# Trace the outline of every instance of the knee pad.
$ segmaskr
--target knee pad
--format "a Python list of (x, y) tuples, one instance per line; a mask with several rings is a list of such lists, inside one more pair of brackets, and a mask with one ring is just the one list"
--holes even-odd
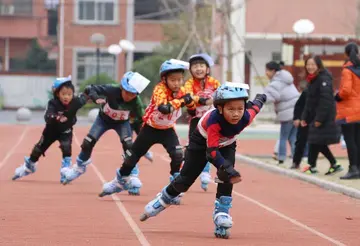
[(33, 149), (31, 155), (33, 157), (37, 159), (39, 159), (41, 155), (45, 156), (44, 153), (44, 152), (39, 144), (36, 144)]
[(190, 180), (189, 178), (181, 175), (177, 175), (179, 176), (176, 176), (174, 181), (169, 185), (171, 185), (175, 188), (174, 189), (180, 193), (186, 192), (190, 187), (192, 185), (194, 181)]
[(95, 145), (97, 141), (94, 137), (89, 134), (84, 138), (82, 145), (81, 146), (83, 152), (87, 153), (92, 152), (92, 150)]
[(131, 137), (127, 137), (120, 142), (122, 142), (123, 148), (124, 150), (128, 150), (132, 148), (133, 142)]
[(180, 145), (179, 145), (175, 147), (175, 151), (174, 149), (171, 154), (170, 155), (170, 156), (172, 160), (173, 161), (180, 164), (180, 162), (181, 164), (184, 158), (183, 151), (183, 147)]
[(72, 149), (71, 142), (69, 141), (64, 141), (66, 142), (62, 142), (60, 145), (60, 148), (62, 151), (64, 157), (68, 157), (72, 155)]

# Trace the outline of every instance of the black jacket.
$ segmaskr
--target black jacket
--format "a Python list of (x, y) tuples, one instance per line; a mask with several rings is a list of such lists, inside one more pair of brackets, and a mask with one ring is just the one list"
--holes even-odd
[[(50, 129), (56, 133), (60, 133), (72, 128), (76, 124), (77, 120), (76, 115), (77, 111), (87, 103), (87, 97), (82, 94), (78, 96), (74, 96), (70, 104), (66, 106), (62, 104), (60, 100), (56, 98), (49, 100), (44, 117), (46, 124), (46, 128)], [(67, 121), (63, 122), (59, 122), (56, 118), (61, 115), (67, 116)]]
[[(309, 126), (309, 135), (308, 142), (311, 144), (328, 145), (332, 144), (339, 143), (340, 139), (340, 128), (336, 125), (335, 121), (336, 113), (336, 105), (335, 100), (333, 94), (332, 77), (329, 72), (325, 70), (320, 72), (310, 83), (308, 87), (308, 93), (304, 110), (302, 114), (302, 120), (305, 120)], [(316, 122), (320, 122), (321, 126), (317, 127), (313, 124)]]

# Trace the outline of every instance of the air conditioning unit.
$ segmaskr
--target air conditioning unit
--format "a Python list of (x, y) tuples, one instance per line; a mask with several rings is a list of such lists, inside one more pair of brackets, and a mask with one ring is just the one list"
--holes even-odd
[(14, 5), (1, 5), (0, 8), (0, 14), (4, 16), (10, 16), (14, 15), (15, 10)]

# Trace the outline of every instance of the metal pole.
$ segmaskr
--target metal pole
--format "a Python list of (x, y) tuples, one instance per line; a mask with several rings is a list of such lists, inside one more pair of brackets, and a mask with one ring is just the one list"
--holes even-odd
[(99, 45), (97, 45), (96, 52), (96, 84), (99, 84), (100, 82), (100, 76), (99, 78), (100, 74), (100, 50)]
[(59, 69), (58, 73), (59, 77), (63, 77), (64, 75), (64, 18), (64, 11), (65, 5), (64, 7), (65, 1), (66, 0), (61, 0), (59, 5), (60, 9), (59, 34), (58, 38), (59, 40)]

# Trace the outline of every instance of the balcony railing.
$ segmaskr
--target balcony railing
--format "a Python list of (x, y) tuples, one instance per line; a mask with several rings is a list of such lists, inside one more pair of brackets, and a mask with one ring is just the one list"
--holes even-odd
[(33, 0), (0, 0), (0, 16), (32, 16), (33, 14)]

